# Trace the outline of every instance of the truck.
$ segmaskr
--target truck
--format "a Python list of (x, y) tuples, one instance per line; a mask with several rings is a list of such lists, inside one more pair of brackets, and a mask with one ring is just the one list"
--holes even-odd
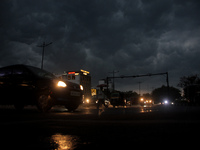
[(126, 106), (126, 100), (124, 94), (125, 93), (119, 92), (112, 92), (111, 95), (110, 100), (110, 104), (113, 105), (114, 109), (116, 106)]

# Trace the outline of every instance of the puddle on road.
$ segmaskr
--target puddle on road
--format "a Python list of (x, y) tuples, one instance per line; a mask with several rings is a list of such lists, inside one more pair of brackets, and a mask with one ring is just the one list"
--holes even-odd
[(144, 105), (145, 106), (141, 106), (140, 111), (140, 113), (147, 113), (155, 111), (156, 110), (153, 110), (152, 106)]
[(88, 142), (82, 142), (80, 138), (80, 137), (73, 135), (64, 135), (57, 133), (59, 134), (55, 134), (50, 137), (50, 142), (52, 150), (73, 150), (78, 148), (79, 147), (86, 147), (90, 144), (92, 143)]
[(50, 139), (51, 146), (55, 149), (53, 150), (74, 150), (77, 146), (79, 141), (79, 137), (71, 135), (67, 135), (55, 134), (56, 135), (52, 135)]
[(151, 109), (141, 108), (141, 112), (140, 110), (141, 113), (152, 112), (152, 110)]

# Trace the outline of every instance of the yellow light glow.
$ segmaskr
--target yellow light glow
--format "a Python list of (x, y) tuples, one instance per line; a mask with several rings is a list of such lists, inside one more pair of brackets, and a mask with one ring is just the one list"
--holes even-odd
[(86, 99), (86, 103), (89, 103), (91, 101), (88, 99)]
[(86, 75), (90, 73), (91, 72), (86, 71), (81, 69), (81, 72), (85, 73)]
[(71, 135), (67, 135), (55, 134), (56, 135), (52, 135), (50, 140), (51, 144), (52, 144), (56, 146), (55, 149), (60, 150), (70, 150), (78, 148), (77, 147), (77, 143), (78, 145), (77, 141), (79, 140), (79, 137)]
[(80, 85), (80, 89), (83, 90), (84, 89), (82, 85)]
[(58, 87), (67, 87), (66, 83), (62, 81), (59, 81), (57, 84)]

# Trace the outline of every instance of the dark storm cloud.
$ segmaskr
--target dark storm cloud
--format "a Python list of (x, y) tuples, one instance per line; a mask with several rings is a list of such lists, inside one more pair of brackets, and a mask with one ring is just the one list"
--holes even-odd
[(179, 77), (185, 74), (199, 73), (199, 67), (200, 61), (198, 58), (199, 54), (200, 28), (199, 12), (200, 2), (193, 0), (188, 1), (186, 0), (156, 0), (152, 1), (146, 0), (111, 0), (107, 1), (99, 0), (63, 0), (59, 1), (47, 0), (42, 1), (36, 0), (32, 1), (28, 0), (3, 0), (1, 2), (1, 12), (0, 16), (1, 20), (0, 26), (1, 38), (0, 36), (1, 43), (0, 56), (1, 54), (0, 66), (8, 65), (18, 63), (28, 64), (40, 67), (42, 48), (36, 47), (44, 42), (54, 42), (46, 48), (44, 66), (48, 70), (54, 72), (61, 72), (65, 70), (72, 70), (85, 69), (91, 72), (93, 80), (93, 85), (97, 84), (98, 79), (106, 77), (111, 70), (119, 70), (121, 75), (139, 74), (161, 72), (169, 71), (173, 84), (176, 85)]

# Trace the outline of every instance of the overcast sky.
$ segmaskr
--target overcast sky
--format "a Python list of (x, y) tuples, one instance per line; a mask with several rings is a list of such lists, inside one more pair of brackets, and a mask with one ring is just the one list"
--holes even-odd
[[(115, 76), (126, 75), (134, 75), (152, 73), (169, 72), (169, 81), (171, 86), (176, 86), (181, 76), (200, 73), (200, 0), (1, 0), (0, 3), (0, 44), (1, 42), (0, 51), (0, 67), (15, 64), (26, 64), (41, 67), (41, 60), (42, 48), (36, 47), (44, 42), (48, 43), (52, 42), (54, 43), (45, 48), (44, 69), (51, 72), (60, 73), (69, 70), (77, 70), (82, 69), (90, 71), (92, 78), (92, 86), (98, 85), (98, 80), (113, 75), (108, 73), (114, 70), (119, 71)], [(149, 92), (153, 89), (161, 86), (166, 83), (165, 76), (150, 77), (133, 79), (116, 79), (116, 88), (122, 90), (134, 90), (138, 92), (138, 82), (142, 82), (141, 85), (142, 90), (148, 90)]]

